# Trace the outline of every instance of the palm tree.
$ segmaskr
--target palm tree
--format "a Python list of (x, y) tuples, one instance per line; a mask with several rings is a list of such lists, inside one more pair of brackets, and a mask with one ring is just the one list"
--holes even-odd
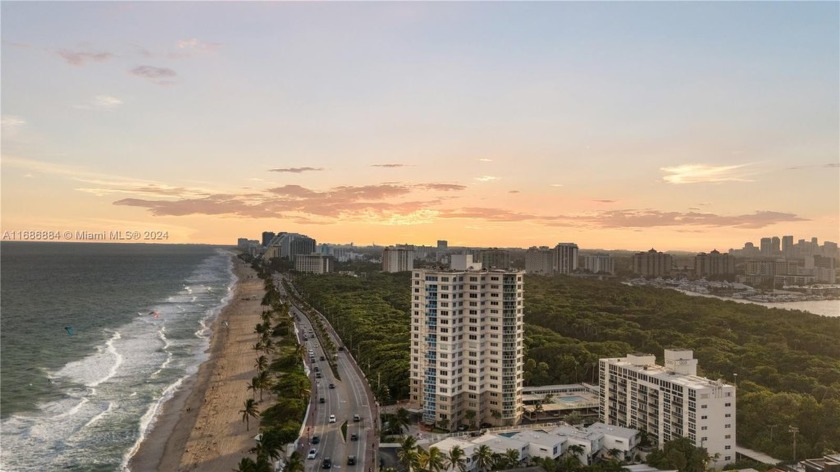
[(404, 408), (399, 408), (394, 416), (394, 422), (395, 426), (399, 429), (399, 434), (408, 429), (410, 424), (410, 415), (408, 411)]
[(276, 432), (270, 430), (262, 433), (259, 440), (257, 440), (256, 444), (249, 452), (256, 454), (258, 458), (269, 458), (275, 460), (281, 456), (281, 451), (283, 447)]
[(425, 465), (424, 469), (428, 472), (443, 472), (446, 468), (446, 463), (447, 459), (446, 454), (436, 447), (431, 447), (425, 455)]
[(260, 401), (264, 400), (262, 396), (265, 389), (270, 387), (270, 379), (267, 371), (264, 370), (259, 372), (258, 376), (256, 377), (258, 382), (258, 387), (260, 391)]
[(408, 470), (408, 472), (412, 472), (413, 468), (417, 465), (418, 453), (415, 438), (409, 434), (402, 442), (397, 454), (400, 464)]
[(460, 472), (466, 472), (467, 467), (466, 462), (466, 455), (463, 449), (456, 445), (457, 446), (453, 446), (448, 455), (447, 462), (446, 461), (447, 468), (453, 468)]
[(234, 472), (257, 472), (257, 465), (250, 457), (246, 457), (241, 459), (241, 460), (237, 466), (234, 470)]
[(267, 369), (268, 365), (268, 360), (266, 356), (262, 355), (257, 358), (255, 362), (255, 366), (259, 371), (263, 371)]
[(260, 388), (258, 376), (257, 378), (256, 376), (251, 379), (251, 381), (247, 386), (247, 390), (253, 391), (252, 398), (256, 399), (256, 391)]
[(518, 465), (520, 457), (519, 451), (511, 448), (506, 450), (505, 454), (503, 456), (504, 461), (507, 462), (507, 468), (514, 468)]
[(284, 468), (282, 472), (304, 472), (305, 468), (304, 463), (299, 452), (294, 451), (288, 459)]
[(242, 421), (246, 422), (246, 430), (249, 430), (249, 421), (251, 417), (258, 418), (260, 414), (257, 408), (257, 403), (252, 399), (247, 399), (244, 404), (244, 409), (240, 410), (240, 413), (242, 413)]
[(476, 465), (482, 472), (486, 472), (486, 471), (492, 464), (493, 452), (488, 445), (482, 444), (473, 452), (472, 458)]

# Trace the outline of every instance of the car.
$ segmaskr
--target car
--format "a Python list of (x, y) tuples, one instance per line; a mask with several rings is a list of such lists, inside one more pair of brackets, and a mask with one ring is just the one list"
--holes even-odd
[(326, 469), (330, 469), (332, 467), (332, 463), (330, 458), (325, 458), (322, 462), (322, 468)]
[(316, 376), (317, 380), (318, 379), (322, 378), (322, 374), (320, 372), (316, 372), (315, 376)]
[(320, 437), (316, 435), (312, 437), (312, 444), (316, 444), (320, 443)]
[(468, 430), (468, 426), (463, 424), (461, 425), (459, 425), (457, 429), (459, 431), (466, 431)]
[(325, 399), (324, 397), (320, 397), (319, 399), (319, 403), (323, 403), (321, 404), (325, 403)]
[(358, 439), (358, 434), (356, 433), (352, 433), (350, 436), (351, 441), (357, 441)]
[(325, 360), (325, 356), (320, 356), (320, 361), (324, 361)]
[(313, 448), (311, 450), (310, 448), (308, 455), (307, 454), (307, 459), (315, 459), (317, 454), (317, 450)]
[(335, 423), (336, 421), (336, 416), (334, 415), (330, 415), (329, 418), (329, 423)]
[(317, 365), (316, 367), (315, 365), (314, 370), (316, 373), (321, 371), (320, 370), (320, 369)]
[(359, 422), (360, 420), (360, 415), (356, 414), (354, 414), (353, 417), (353, 421), (355, 422)]
[(355, 465), (356, 463), (356, 457), (353, 455), (351, 455), (347, 457), (347, 465)]
[(329, 384), (329, 389), (334, 389), (335, 387), (336, 386), (332, 383)]
[(344, 351), (344, 346), (339, 346), (338, 349), (338, 351)]

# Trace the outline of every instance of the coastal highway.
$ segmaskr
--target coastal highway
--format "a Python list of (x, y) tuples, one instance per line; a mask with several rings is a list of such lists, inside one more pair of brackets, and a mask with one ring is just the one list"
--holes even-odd
[[(298, 451), (306, 458), (310, 449), (316, 449), (316, 459), (305, 459), (306, 472), (323, 470), (323, 460), (328, 457), (332, 462), (331, 469), (364, 472), (373, 470), (376, 462), (375, 448), (377, 444), (376, 421), (376, 406), (366, 380), (347, 351), (338, 351), (335, 360), (337, 373), (341, 380), (335, 377), (310, 321), (300, 310), (293, 306), (289, 311), (295, 317), (300, 341), (304, 346), (304, 359), (313, 383), (309, 414), (304, 434), (300, 439)], [(328, 326), (334, 344), (341, 346), (342, 342)], [(341, 425), (347, 422), (346, 438), (342, 433)], [(350, 456), (355, 457), (355, 465), (347, 464)], [(316, 444), (311, 443), (316, 435), (320, 441)], [(330, 422), (330, 415), (335, 415), (335, 422)], [(359, 420), (354, 422), (354, 415), (358, 415)], [(281, 295), (285, 295), (281, 284)], [(351, 439), (355, 433), (357, 440)], [(328, 388), (331, 383), (335, 388)]]

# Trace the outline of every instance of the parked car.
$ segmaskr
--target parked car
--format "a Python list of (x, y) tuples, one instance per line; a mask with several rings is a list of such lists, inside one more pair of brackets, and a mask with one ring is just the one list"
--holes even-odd
[(353, 455), (351, 455), (347, 457), (347, 465), (355, 465), (356, 463), (356, 457)]
[(319, 399), (319, 403), (325, 403), (325, 399), (324, 397), (320, 397)]
[(316, 449), (312, 448), (311, 450), (310, 448), (308, 455), (307, 454), (307, 459), (315, 459), (317, 454), (317, 453)]
[(330, 458), (325, 458), (322, 463), (322, 468), (326, 469), (330, 469), (332, 467), (332, 463)]
[(325, 356), (320, 356), (320, 361), (324, 361), (325, 360)]

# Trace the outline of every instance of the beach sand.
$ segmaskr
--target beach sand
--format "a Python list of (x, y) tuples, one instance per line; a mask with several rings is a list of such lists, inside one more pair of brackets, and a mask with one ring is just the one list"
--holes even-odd
[[(259, 339), (254, 330), (263, 310), (261, 303), (264, 293), (264, 283), (249, 266), (238, 258), (234, 258), (234, 271), (238, 279), (233, 297), (213, 323), (208, 360), (201, 365), (196, 375), (187, 380), (178, 392), (164, 406), (151, 431), (129, 463), (130, 470), (135, 472), (156, 471), (225, 471), (234, 469), (255, 443), (254, 438), (259, 432), (259, 420), (252, 418), (248, 432), (240, 414), (246, 400), (252, 397), (252, 392), (245, 388), (256, 374), (255, 361), (257, 354), (252, 347)], [(264, 409), (269, 403), (264, 401), (259, 408)]]

